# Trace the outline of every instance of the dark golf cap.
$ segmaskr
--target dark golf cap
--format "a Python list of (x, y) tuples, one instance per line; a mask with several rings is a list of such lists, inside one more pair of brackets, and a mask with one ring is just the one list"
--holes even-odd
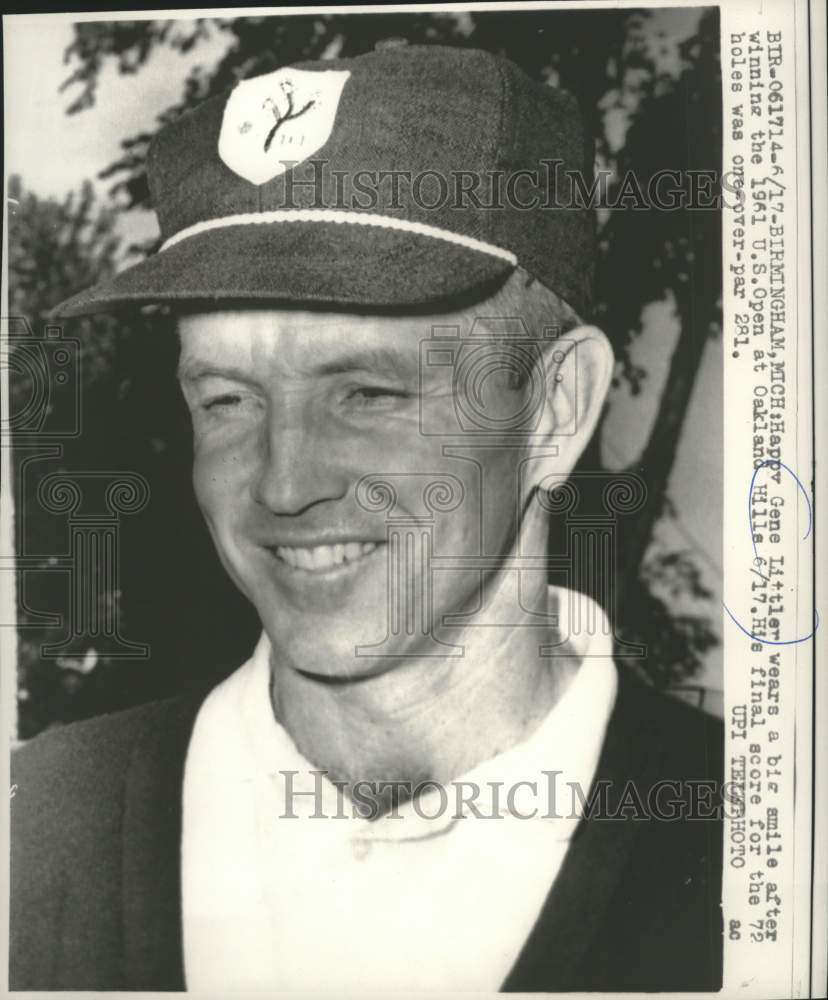
[(574, 99), (563, 91), (531, 81), (512, 62), (483, 51), (436, 46), (395, 46), (351, 59), (304, 62), (240, 82), (232, 91), (211, 99), (164, 127), (151, 143), (148, 156), (149, 186), (163, 241), (157, 253), (106, 282), (74, 296), (53, 311), (67, 317), (132, 305), (185, 301), (313, 303), (372, 308), (420, 307), (485, 292), (520, 266), (583, 314), (587, 308), (594, 251), (591, 213), (565, 205), (566, 191), (555, 191), (554, 182), (571, 171), (592, 178), (593, 158)]

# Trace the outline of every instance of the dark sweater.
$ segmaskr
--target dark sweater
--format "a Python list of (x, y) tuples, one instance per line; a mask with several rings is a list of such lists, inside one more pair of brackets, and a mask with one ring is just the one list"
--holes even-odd
[[(12, 780), (17, 786), (12, 803), (10, 983), (11, 989), (184, 990), (181, 930), (180, 875), (181, 792), (185, 755), (198, 703), (173, 699), (49, 731), (13, 754)], [(712, 782), (720, 790), (723, 774), (721, 723), (622, 677), (595, 779), (609, 784), (603, 813), (581, 821), (551, 893), (502, 988), (506, 991), (708, 991), (720, 988), (722, 953), (721, 883), (722, 819), (667, 820), (635, 818), (657, 781)], [(677, 795), (668, 788), (660, 798), (664, 804)]]

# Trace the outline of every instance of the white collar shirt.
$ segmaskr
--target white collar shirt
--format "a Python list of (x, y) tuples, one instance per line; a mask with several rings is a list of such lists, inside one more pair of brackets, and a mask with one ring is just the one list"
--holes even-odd
[(495, 991), (500, 988), (530, 932), (561, 867), (578, 820), (579, 790), (588, 795), (618, 686), (606, 616), (586, 597), (596, 627), (582, 651), (581, 664), (559, 700), (531, 736), (440, 788), (433, 787), (380, 819), (364, 819), (325, 774), (306, 760), (273, 714), (270, 698), (270, 645), (263, 635), (250, 659), (210, 693), (199, 711), (188, 750), (183, 790), (182, 903), (185, 972), (188, 991), (218, 995), (271, 995), (275, 992)]

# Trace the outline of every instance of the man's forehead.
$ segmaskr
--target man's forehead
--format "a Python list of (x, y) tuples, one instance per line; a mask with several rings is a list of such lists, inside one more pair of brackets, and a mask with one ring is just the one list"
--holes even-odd
[(175, 317), (183, 346), (215, 343), (231, 345), (249, 342), (294, 344), (311, 350), (351, 343), (384, 342), (389, 345), (410, 346), (416, 348), (421, 339), (432, 336), (434, 332), (454, 327), (460, 331), (468, 322), (464, 312), (452, 311), (430, 314), (359, 314), (353, 312), (250, 307), (239, 309), (214, 309), (184, 312)]
[(435, 326), (446, 323), (453, 316), (375, 315), (274, 308), (246, 308), (189, 312), (179, 316), (177, 321), (181, 342), (182, 365), (200, 361), (213, 361), (256, 364), (264, 361), (303, 367), (316, 372), (335, 371), (337, 367), (416, 367), (420, 343), (430, 337)]

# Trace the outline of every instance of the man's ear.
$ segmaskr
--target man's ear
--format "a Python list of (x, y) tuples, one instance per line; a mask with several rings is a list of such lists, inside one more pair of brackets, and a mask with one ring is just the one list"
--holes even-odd
[[(538, 427), (530, 450), (538, 449), (538, 462), (533, 463), (532, 478), (537, 482), (548, 474), (566, 475), (574, 466), (592, 436), (601, 413), (611, 382), (614, 365), (614, 355), (608, 339), (602, 331), (592, 326), (578, 326), (544, 348), (544, 368), (546, 383), (546, 406), (542, 425)], [(557, 453), (554, 458), (549, 455), (553, 450)]]

